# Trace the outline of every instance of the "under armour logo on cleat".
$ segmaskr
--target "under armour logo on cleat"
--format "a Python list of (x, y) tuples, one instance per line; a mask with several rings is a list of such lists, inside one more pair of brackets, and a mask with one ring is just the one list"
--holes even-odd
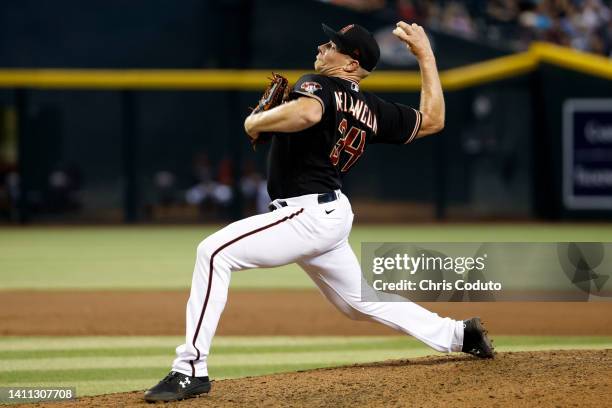
[(325, 212), (326, 214), (330, 214), (332, 212), (336, 210), (334, 209), (327, 211), (326, 209)]
[(182, 388), (186, 388), (186, 385), (190, 384), (190, 381), (188, 377), (185, 377), (184, 379), (184, 383), (183, 381), (179, 381), (179, 385), (180, 384)]

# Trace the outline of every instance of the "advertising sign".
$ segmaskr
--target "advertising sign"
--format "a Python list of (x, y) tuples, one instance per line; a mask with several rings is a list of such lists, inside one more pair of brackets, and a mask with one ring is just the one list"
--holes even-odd
[(570, 99), (565, 102), (563, 110), (563, 193), (565, 208), (572, 210), (612, 210), (612, 99)]

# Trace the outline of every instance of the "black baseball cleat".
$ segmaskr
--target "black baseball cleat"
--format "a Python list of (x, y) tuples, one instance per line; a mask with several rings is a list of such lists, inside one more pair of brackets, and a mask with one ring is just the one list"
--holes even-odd
[(170, 401), (176, 401), (199, 396), (201, 394), (208, 393), (212, 387), (208, 377), (196, 377), (188, 376), (178, 372), (172, 371), (156, 385), (145, 392), (144, 397), (145, 401), (149, 402)]
[(487, 332), (484, 327), (479, 317), (474, 317), (463, 322), (464, 326), (464, 339), (463, 341), (462, 352), (468, 353), (480, 358), (494, 358), (495, 351), (491, 341), (487, 336)]

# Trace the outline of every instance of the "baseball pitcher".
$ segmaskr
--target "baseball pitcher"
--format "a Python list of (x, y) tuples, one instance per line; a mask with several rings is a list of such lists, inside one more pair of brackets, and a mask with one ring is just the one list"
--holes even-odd
[(374, 71), (379, 59), (379, 47), (370, 32), (355, 23), (336, 31), (323, 24), (323, 30), (330, 40), (319, 46), (314, 65), (316, 74), (303, 75), (284, 97), (277, 97), (284, 82), (276, 80), (263, 99), (285, 101), (274, 107), (265, 107), (263, 102), (245, 120), (244, 127), (253, 144), (272, 135), (269, 155), (268, 188), (271, 197), (270, 212), (237, 221), (206, 238), (198, 246), (190, 296), (187, 306), (185, 344), (179, 346), (171, 371), (162, 381), (144, 394), (147, 401), (173, 401), (196, 396), (210, 391), (207, 362), (213, 336), (225, 305), (232, 272), (259, 267), (274, 267), (295, 262), (307, 273), (327, 299), (350, 318), (376, 321), (414, 337), (440, 352), (463, 351), (482, 358), (493, 358), (494, 350), (478, 317), (463, 321), (441, 317), (412, 302), (360, 302), (362, 277), (359, 263), (348, 242), (354, 216), (349, 200), (342, 192), (342, 179), (359, 160), (369, 145), (378, 143), (407, 144), (419, 138), (439, 132), (444, 126), (445, 106), (435, 58), (423, 28), (415, 24), (399, 22), (393, 32), (418, 59), (422, 80), (422, 90), (418, 109), (387, 101), (360, 89), (360, 82)]

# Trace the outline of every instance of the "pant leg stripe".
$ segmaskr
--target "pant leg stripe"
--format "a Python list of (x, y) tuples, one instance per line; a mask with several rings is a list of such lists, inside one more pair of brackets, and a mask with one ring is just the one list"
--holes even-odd
[(196, 345), (196, 342), (201, 326), (208, 302), (212, 284), (213, 268), (214, 257), (222, 250), (244, 238), (262, 231), (287, 221), (300, 214), (305, 210), (302, 207), (300, 210), (279, 220), (267, 225), (246, 233), (222, 245), (214, 251), (211, 257), (209, 267), (209, 274), (208, 285), (202, 310), (199, 319), (197, 327), (192, 340), (192, 344), (197, 352), (197, 358), (189, 361), (192, 369), (192, 376), (195, 376), (195, 362), (199, 360), (200, 356), (200, 352)]

